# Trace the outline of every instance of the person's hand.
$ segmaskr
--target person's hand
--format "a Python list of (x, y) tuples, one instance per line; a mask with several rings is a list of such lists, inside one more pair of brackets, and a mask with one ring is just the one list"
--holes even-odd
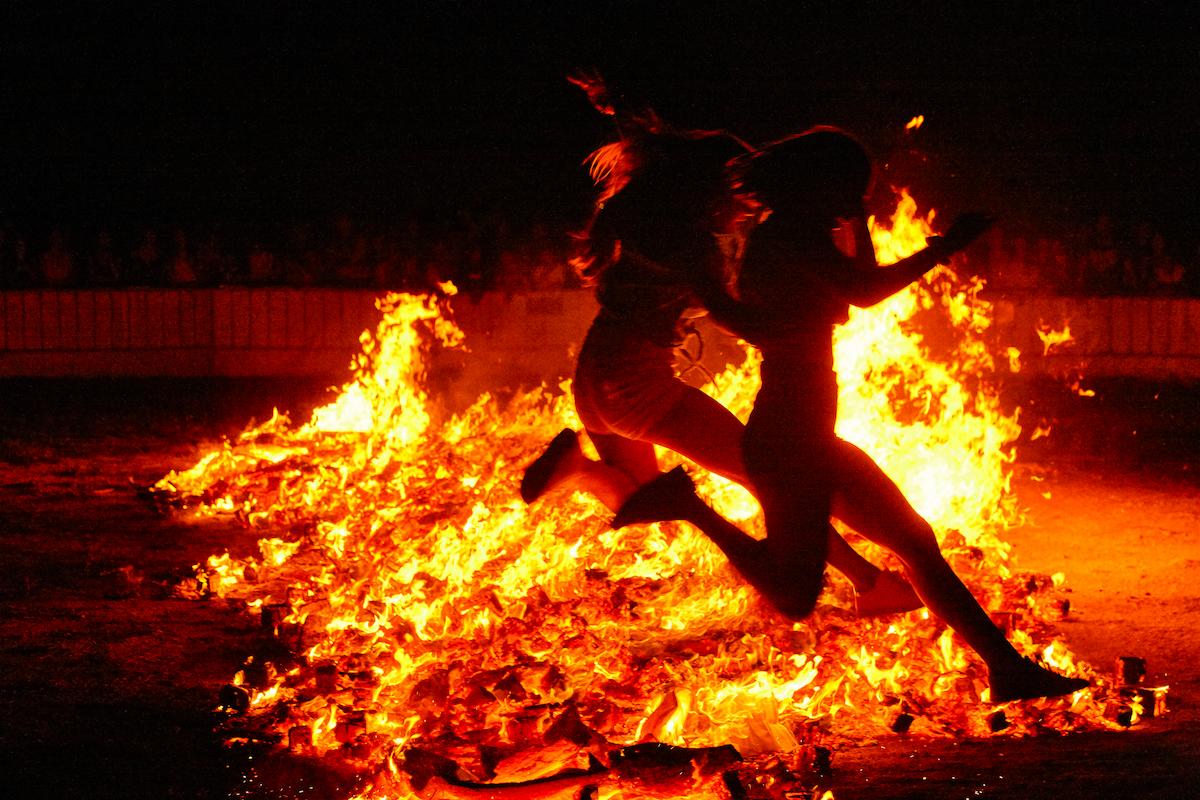
[(937, 246), (942, 249), (946, 257), (958, 252), (966, 247), (992, 226), (995, 220), (989, 215), (977, 212), (969, 212), (956, 217), (945, 234), (937, 239)]

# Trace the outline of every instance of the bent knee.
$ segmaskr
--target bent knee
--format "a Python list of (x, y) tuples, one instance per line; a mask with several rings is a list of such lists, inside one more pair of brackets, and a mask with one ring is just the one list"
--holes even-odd
[(923, 521), (918, 525), (913, 525), (908, 533), (898, 541), (893, 549), (896, 555), (907, 564), (918, 564), (934, 559), (939, 560), (943, 559), (938, 541), (932, 527)]
[(794, 590), (783, 592), (772, 592), (766, 599), (777, 611), (792, 621), (802, 621), (810, 617), (814, 610), (822, 588), (822, 582), (818, 582), (815, 591), (807, 590)]

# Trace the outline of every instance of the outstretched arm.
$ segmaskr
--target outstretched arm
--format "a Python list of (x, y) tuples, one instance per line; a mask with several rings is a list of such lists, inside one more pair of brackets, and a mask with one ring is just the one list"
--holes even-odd
[(938, 264), (947, 263), (951, 256), (964, 248), (990, 227), (993, 221), (989, 216), (977, 213), (967, 213), (956, 218), (944, 236), (930, 238), (926, 248), (886, 268), (878, 268), (865, 219), (856, 220), (856, 252), (851, 267), (838, 280), (837, 290), (846, 301), (858, 307), (870, 307), (904, 288)]

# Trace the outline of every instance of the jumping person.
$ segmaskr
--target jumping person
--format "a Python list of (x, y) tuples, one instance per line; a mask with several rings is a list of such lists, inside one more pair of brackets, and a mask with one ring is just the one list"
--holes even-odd
[[(868, 307), (895, 293), (972, 242), (991, 222), (978, 213), (957, 218), (942, 239), (934, 238), (926, 249), (886, 269), (878, 269), (862, 203), (872, 177), (872, 166), (863, 148), (845, 133), (832, 129), (816, 129), (769, 146), (748, 160), (742, 185), (771, 211), (750, 237), (737, 283), (739, 298), (731, 297), (722, 281), (710, 280), (695, 287), (716, 320), (759, 348), (762, 355), (761, 386), (741, 444), (748, 478), (764, 510), (767, 533), (763, 549), (743, 561), (742, 574), (788, 617), (799, 619), (809, 615), (821, 590), (827, 552), (826, 524), (831, 514), (899, 557), (920, 598), (931, 611), (953, 628), (986, 662), (993, 702), (1072, 693), (1087, 686), (1086, 681), (1060, 676), (1020, 656), (941, 555), (934, 532), (882, 470), (863, 451), (836, 436), (837, 382), (833, 367), (832, 328), (847, 319), (849, 306)], [(627, 500), (617, 522), (659, 520), (668, 512), (710, 527), (714, 513), (691, 491), (681, 470), (656, 479)], [(854, 228), (853, 255), (847, 256), (835, 245), (833, 230)]]
[[(618, 114), (623, 139), (598, 150), (591, 158), (592, 171), (603, 189), (584, 239), (585, 251), (577, 261), (583, 278), (595, 286), (600, 309), (587, 334), (579, 356), (573, 387), (577, 413), (601, 460), (588, 459), (579, 448), (577, 432), (564, 429), (526, 472), (521, 485), (522, 498), (531, 503), (551, 489), (562, 487), (589, 491), (618, 515), (638, 488), (661, 476), (653, 447), (657, 443), (726, 478), (750, 486), (740, 450), (744, 426), (729, 410), (703, 392), (679, 380), (673, 371), (675, 348), (682, 343), (689, 316), (699, 307), (693, 285), (725, 282), (727, 266), (715, 236), (731, 234), (739, 218), (727, 178), (726, 163), (749, 152), (746, 145), (727, 133), (673, 130), (650, 112)], [(895, 572), (883, 571), (864, 559), (835, 532), (826, 516), (819, 527), (825, 540), (822, 555), (853, 582), (859, 614), (870, 615), (910, 610), (922, 605), (910, 586)], [(757, 565), (763, 545), (711, 511), (703, 521), (694, 513), (692, 521), (718, 545), (740, 572)], [(599, 109), (608, 102), (593, 80), (583, 86)]]

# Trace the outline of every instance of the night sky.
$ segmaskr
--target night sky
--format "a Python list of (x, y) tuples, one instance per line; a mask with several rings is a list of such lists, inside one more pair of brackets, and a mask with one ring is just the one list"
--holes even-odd
[[(419, 208), (488, 207), (576, 216), (587, 202), (588, 182), (579, 161), (611, 132), (564, 77), (578, 66), (596, 66), (616, 85), (682, 126), (725, 127), (759, 142), (819, 123), (841, 124), (861, 135), (892, 178), (913, 184), (920, 197), (950, 210), (978, 207), (1051, 225), (1107, 210), (1122, 218), (1147, 217), (1179, 236), (1192, 234), (1200, 167), (1200, 14), (1194, 11), (1093, 11), (1078, 3), (1027, 13), (966, 10), (969, 4), (895, 3), (900, 10), (844, 13), (841, 3), (639, 3), (511, 2), (379, 3), (396, 8), (351, 14), (337, 4), (201, 3), (93, 4), (86, 10), (54, 3), (6, 3), (0, 14), (1, 217), (33, 223), (317, 220), (339, 210), (376, 217)], [(925, 114), (925, 128), (907, 139), (898, 130), (915, 114)]]

